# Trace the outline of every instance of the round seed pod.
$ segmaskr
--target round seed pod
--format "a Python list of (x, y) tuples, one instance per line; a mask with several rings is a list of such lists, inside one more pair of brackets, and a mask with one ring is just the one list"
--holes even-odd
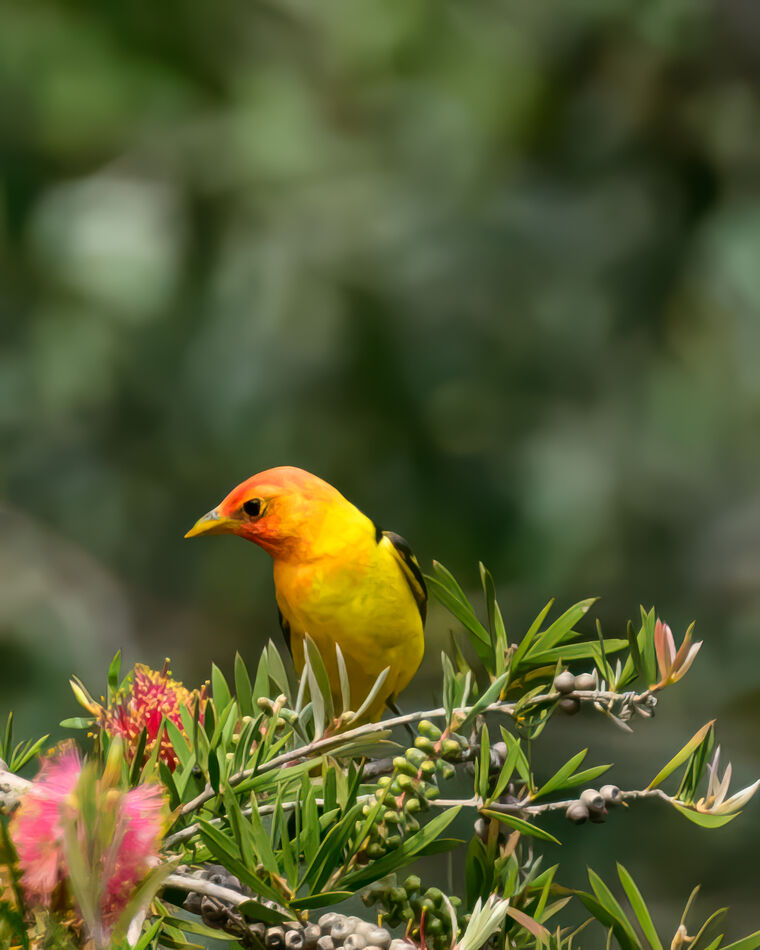
[(565, 694), (570, 693), (575, 689), (576, 678), (570, 671), (564, 671), (556, 676), (553, 682), (554, 688), (561, 693)]
[(269, 950), (278, 950), (285, 946), (285, 932), (282, 926), (274, 926), (267, 929), (265, 936), (265, 942)]
[(382, 775), (377, 779), (377, 784), (380, 788), (384, 788), (390, 786), (393, 778), (389, 775)]
[(383, 950), (385, 949), (381, 947), (376, 945), (367, 945), (364, 950)]
[(433, 901), (434, 905), (437, 907), (441, 906), (443, 899), (443, 894), (441, 890), (436, 887), (429, 887), (425, 893), (426, 897)]
[(559, 701), (558, 705), (560, 709), (568, 715), (572, 716), (579, 712), (581, 707), (579, 700), (569, 697)]
[(402, 774), (397, 777), (396, 781), (398, 786), (400, 790), (405, 790), (413, 787), (414, 783), (414, 778), (406, 774)]
[(401, 835), (397, 834), (393, 834), (387, 836), (385, 840), (386, 847), (389, 849), (396, 848), (400, 846), (402, 841)]
[(490, 747), (491, 765), (499, 769), (502, 767), (507, 755), (507, 748), (506, 743), (502, 741), (494, 742)]
[(364, 950), (367, 942), (363, 934), (354, 932), (346, 938), (343, 944), (344, 950)]
[(288, 929), (284, 939), (286, 950), (303, 950), (305, 943), (304, 935), (303, 931), (296, 929)]
[(409, 763), (411, 763), (415, 768), (416, 771), (422, 763), (422, 762), (426, 760), (426, 755), (417, 748), (408, 748), (405, 753), (405, 757)]
[(444, 758), (451, 758), (459, 756), (460, 752), (460, 745), (455, 739), (448, 738), (442, 742), (440, 752)]
[(431, 759), (427, 759), (420, 767), (420, 771), (424, 777), (428, 777), (434, 774), (436, 770), (436, 762)]
[(421, 880), (418, 875), (410, 875), (404, 880), (403, 886), (407, 894), (413, 894), (419, 891), (421, 887)]
[(413, 814), (420, 811), (421, 807), (419, 799), (413, 797), (409, 797), (405, 802), (403, 807), (406, 813)]
[(589, 811), (586, 805), (580, 801), (575, 801), (567, 809), (565, 814), (567, 818), (576, 824), (581, 824), (587, 820), (589, 816)]
[(195, 892), (190, 892), (185, 899), (182, 906), (191, 913), (199, 914), (201, 910), (202, 895)]
[(333, 925), (340, 916), (334, 912), (327, 912), (318, 918), (318, 924), (322, 933), (329, 933)]
[(412, 775), (416, 775), (417, 769), (418, 767), (414, 765), (404, 756), (396, 756), (393, 760), (394, 769), (405, 774)]
[(623, 801), (621, 790), (617, 786), (609, 784), (611, 785), (605, 785), (600, 789), (600, 793), (604, 800), (607, 807), (615, 806), (619, 804)]
[(366, 854), (372, 859), (377, 859), (383, 856), (386, 851), (385, 847), (380, 842), (372, 842), (366, 846)]
[(596, 682), (595, 678), (592, 674), (582, 673), (574, 677), (574, 688), (577, 690), (588, 691), (596, 689)]
[(410, 945), (408, 941), (401, 939), (397, 938), (392, 940), (389, 946), (389, 950), (410, 950)]
[(266, 932), (266, 925), (262, 922), (256, 922), (249, 925), (249, 928), (252, 934), (262, 942), (264, 941)]
[(201, 900), (200, 912), (202, 920), (209, 926), (216, 926), (227, 919), (227, 911), (225, 907), (220, 905), (219, 901), (204, 895)]
[(317, 950), (334, 950), (335, 944), (331, 936), (329, 935), (323, 935), (318, 939), (316, 944)]
[(304, 938), (304, 950), (315, 950), (318, 941), (321, 935), (321, 928), (316, 924), (307, 924), (304, 928), (303, 932)]
[(435, 917), (426, 920), (425, 926), (426, 934), (436, 936), (443, 933), (444, 929), (443, 923), (440, 918)]
[(423, 736), (432, 740), (438, 740), (442, 734), (441, 729), (428, 720), (424, 719), (418, 723), (418, 732)]
[(333, 941), (336, 945), (344, 943), (347, 937), (355, 932), (356, 926), (350, 917), (339, 915), (330, 931), (330, 935)]
[(455, 767), (449, 763), (439, 759), (436, 764), (436, 766), (440, 775), (441, 779), (446, 780), (452, 778), (456, 772)]
[(414, 744), (417, 749), (428, 755), (434, 755), (436, 751), (434, 742), (425, 736), (420, 735), (415, 738)]
[[(391, 941), (391, 936), (389, 932), (381, 927), (372, 926), (363, 932), (369, 946), (377, 947), (380, 950), (387, 950)], [(369, 950), (368, 947), (364, 949)]]
[(579, 800), (586, 805), (590, 813), (600, 813), (604, 811), (605, 804), (604, 799), (601, 794), (597, 790), (589, 788), (584, 790), (581, 794)]

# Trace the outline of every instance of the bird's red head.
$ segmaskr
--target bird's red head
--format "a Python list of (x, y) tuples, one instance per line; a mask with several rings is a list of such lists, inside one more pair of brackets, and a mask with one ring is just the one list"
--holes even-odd
[(326, 482), (310, 473), (296, 467), (277, 467), (252, 476), (237, 486), (211, 511), (198, 520), (184, 537), (189, 538), (204, 534), (228, 533), (238, 535), (259, 545), (275, 557), (296, 556), (299, 547), (304, 544), (319, 530), (326, 511), (337, 501), (345, 501), (339, 492)]

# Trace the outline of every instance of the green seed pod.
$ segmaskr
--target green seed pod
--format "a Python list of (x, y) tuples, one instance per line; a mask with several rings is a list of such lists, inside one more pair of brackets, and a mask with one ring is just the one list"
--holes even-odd
[(397, 777), (391, 783), (389, 787), (390, 794), (394, 796), (401, 794), (402, 789)]
[(425, 896), (432, 900), (436, 907), (440, 907), (442, 903), (444, 895), (437, 887), (429, 887), (425, 893)]
[(442, 734), (441, 730), (429, 720), (423, 719), (418, 724), (418, 732), (423, 736), (432, 740), (439, 740)]
[(415, 915), (411, 908), (407, 906), (400, 911), (400, 915), (402, 919), (408, 922), (414, 920)]
[(272, 700), (267, 697), (259, 697), (257, 700), (257, 704), (258, 708), (270, 716), (274, 714), (274, 706)]
[(594, 690), (596, 686), (595, 678), (592, 674), (584, 673), (574, 677), (574, 689), (582, 691), (587, 691)]
[(462, 902), (461, 898), (455, 895), (449, 897), (450, 902), (455, 909), (461, 906)]
[(589, 811), (586, 805), (580, 801), (572, 802), (565, 812), (567, 818), (576, 824), (581, 824), (587, 820), (589, 816)]
[(426, 760), (426, 756), (420, 749), (414, 748), (408, 748), (405, 753), (405, 757), (415, 768), (415, 770), (419, 768), (422, 762)]
[(378, 842), (373, 842), (368, 845), (367, 844), (366, 853), (370, 859), (377, 859), (383, 856), (386, 852), (385, 846)]
[(436, 753), (435, 744), (428, 738), (424, 736), (418, 736), (415, 740), (414, 744), (417, 749), (429, 755), (435, 755)]
[(425, 929), (426, 933), (435, 936), (442, 934), (444, 931), (444, 926), (442, 921), (439, 918), (436, 917), (426, 920)]
[(436, 762), (431, 759), (427, 759), (420, 767), (420, 772), (424, 777), (428, 777), (434, 775), (436, 771)]
[(395, 904), (404, 904), (408, 901), (408, 896), (405, 888), (398, 886), (394, 886), (389, 891), (387, 896), (390, 903)]
[(413, 894), (418, 892), (421, 887), (421, 881), (418, 875), (409, 875), (404, 882), (403, 886), (408, 894)]
[(362, 813), (365, 817), (369, 815), (371, 810), (371, 808), (368, 804), (364, 804), (362, 808)]
[(453, 777), (456, 773), (455, 767), (451, 764), (440, 759), (436, 762), (436, 767), (442, 780), (447, 780)]
[(440, 797), (440, 791), (436, 785), (427, 784), (424, 790), (425, 797), (429, 800), (433, 800)]
[(396, 781), (400, 791), (411, 789), (414, 785), (415, 781), (412, 777), (408, 775), (402, 774), (397, 777)]
[(390, 849), (394, 849), (400, 846), (402, 842), (402, 837), (398, 834), (392, 834), (387, 836), (386, 841), (386, 846)]
[(420, 911), (421, 913), (423, 909), (429, 915), (433, 913), (435, 909), (434, 903), (429, 897), (425, 896), (419, 900)]
[(420, 811), (420, 803), (418, 799), (414, 797), (409, 797), (405, 802), (403, 807), (405, 812), (409, 814), (413, 814)]
[(559, 692), (564, 694), (571, 693), (575, 688), (575, 677), (570, 671), (564, 671), (556, 676), (553, 682), (554, 688)]
[(393, 764), (396, 771), (409, 775), (416, 775), (418, 770), (418, 766), (412, 764), (406, 757), (400, 756), (396, 756), (393, 760)]
[(442, 741), (440, 753), (445, 758), (454, 758), (460, 756), (461, 747), (458, 741), (450, 738)]
[(382, 788), (385, 788), (391, 785), (392, 781), (392, 777), (388, 775), (381, 775), (377, 781), (377, 785)]

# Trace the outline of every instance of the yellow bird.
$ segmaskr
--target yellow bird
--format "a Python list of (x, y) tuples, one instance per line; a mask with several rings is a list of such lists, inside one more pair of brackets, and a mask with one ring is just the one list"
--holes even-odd
[(258, 544), (273, 557), (275, 589), (281, 626), (299, 674), (304, 667), (304, 637), (306, 633), (315, 641), (325, 662), (334, 698), (339, 707), (340, 689), (335, 644), (339, 645), (344, 658), (351, 689), (351, 706), (357, 711), (380, 673), (388, 666), (388, 677), (363, 719), (378, 720), (387, 704), (405, 688), (420, 665), (424, 650), (423, 626), (426, 614), (427, 593), (422, 572), (406, 541), (395, 533), (382, 530), (330, 485), (315, 475), (294, 467), (276, 467), (253, 476), (234, 488), (218, 506), (198, 520), (184, 537), (230, 532)]

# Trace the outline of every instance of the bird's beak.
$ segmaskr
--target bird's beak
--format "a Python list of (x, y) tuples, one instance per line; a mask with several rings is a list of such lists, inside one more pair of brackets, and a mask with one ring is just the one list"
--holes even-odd
[(213, 509), (198, 520), (193, 526), (184, 536), (186, 538), (192, 538), (200, 535), (209, 534), (232, 533), (239, 522), (235, 518), (230, 518), (220, 514), (217, 509)]

